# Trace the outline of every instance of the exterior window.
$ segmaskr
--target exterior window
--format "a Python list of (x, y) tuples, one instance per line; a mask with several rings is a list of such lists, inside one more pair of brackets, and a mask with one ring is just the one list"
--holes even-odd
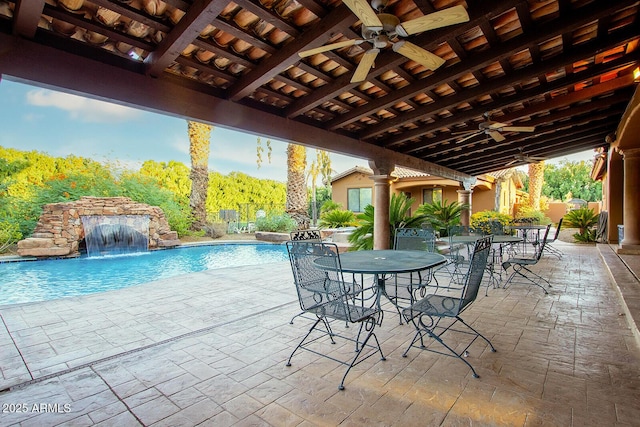
[(365, 207), (370, 204), (372, 204), (372, 188), (349, 188), (348, 191), (347, 198), (348, 210), (355, 212), (363, 212)]
[(423, 203), (428, 204), (432, 204), (436, 202), (442, 202), (442, 188), (431, 188), (427, 189), (423, 189)]

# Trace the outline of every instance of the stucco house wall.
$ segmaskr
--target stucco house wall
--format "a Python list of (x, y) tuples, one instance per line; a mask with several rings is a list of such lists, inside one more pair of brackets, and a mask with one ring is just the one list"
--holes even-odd
[[(519, 179), (510, 172), (500, 172), (495, 176), (484, 175), (478, 178), (477, 184), (473, 187), (472, 202), (472, 213), (488, 210), (499, 209), (502, 213), (511, 214), (513, 210), (513, 205), (517, 200), (517, 195), (520, 183)], [(390, 193), (404, 193), (415, 199), (410, 212), (414, 213), (419, 206), (424, 203), (424, 190), (438, 188), (442, 189), (442, 200), (450, 203), (458, 200), (458, 192), (461, 188), (459, 182), (412, 171), (402, 168), (396, 168), (390, 179), (391, 184)], [(341, 204), (344, 209), (348, 209), (348, 189), (353, 188), (372, 188), (372, 202), (375, 198), (373, 182), (370, 178), (372, 171), (363, 167), (354, 167), (333, 177), (332, 182), (332, 201)], [(500, 192), (500, 196), (496, 197), (498, 191)]]
[(372, 179), (370, 178), (371, 174), (356, 170), (352, 173), (343, 176), (339, 176), (332, 181), (332, 200), (342, 206), (342, 209), (348, 209), (348, 189), (353, 188), (372, 188), (372, 201), (375, 196), (374, 184)]

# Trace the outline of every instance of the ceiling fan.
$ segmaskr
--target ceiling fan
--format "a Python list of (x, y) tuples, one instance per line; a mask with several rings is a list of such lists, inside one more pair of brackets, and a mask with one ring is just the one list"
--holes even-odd
[(371, 5), (365, 0), (342, 0), (346, 5), (359, 19), (362, 23), (361, 29), (362, 39), (356, 39), (339, 42), (300, 52), (298, 55), (303, 58), (332, 50), (361, 44), (368, 41), (374, 47), (366, 51), (362, 57), (351, 79), (351, 83), (357, 83), (365, 80), (369, 72), (374, 66), (374, 62), (381, 49), (391, 46), (394, 51), (422, 65), (430, 70), (434, 70), (443, 65), (445, 60), (420, 47), (401, 38), (429, 30), (469, 21), (469, 17), (465, 8), (460, 5), (441, 10), (424, 16), (401, 23), (397, 16), (383, 12), (389, 0), (371, 0)]
[(497, 142), (501, 142), (506, 139), (502, 134), (502, 132), (534, 132), (536, 127), (530, 126), (511, 126), (507, 124), (491, 120), (490, 113), (484, 113), (485, 121), (478, 124), (478, 130), (471, 130), (458, 132), (454, 132), (453, 135), (458, 134), (466, 134), (468, 135), (455, 142), (460, 143), (481, 134), (487, 135), (487, 139), (490, 138)]
[(532, 156), (528, 155), (523, 152), (523, 148), (519, 148), (519, 153), (514, 154), (514, 160), (509, 162), (504, 166), (509, 166), (516, 163), (522, 162), (527, 164), (532, 163), (538, 163), (547, 159), (544, 157), (536, 156)]

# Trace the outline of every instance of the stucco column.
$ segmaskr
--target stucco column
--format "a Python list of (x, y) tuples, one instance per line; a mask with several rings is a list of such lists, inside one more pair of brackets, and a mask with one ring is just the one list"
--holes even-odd
[(462, 209), (460, 217), (461, 225), (469, 228), (470, 222), (470, 213), (472, 209), (472, 196), (473, 190), (469, 190), (465, 189), (466, 190), (457, 190), (458, 196), (458, 202), (461, 204), (467, 204), (469, 207), (469, 209)]
[(640, 187), (640, 149), (638, 148), (620, 150), (623, 156), (624, 162), (624, 200), (623, 213), (624, 235), (619, 252), (636, 253), (640, 253), (640, 215), (637, 214), (640, 212), (640, 198), (637, 193)]
[(606, 178), (603, 182), (606, 187), (604, 193), (605, 210), (608, 212), (607, 237), (608, 242), (616, 242), (620, 244), (618, 236), (618, 225), (623, 223), (624, 191), (624, 167), (622, 155), (615, 149), (611, 148), (608, 154), (608, 163), (607, 167)]
[(390, 206), (390, 174), (393, 170), (395, 166), (392, 164), (383, 160), (378, 160), (374, 161), (369, 161), (369, 165), (375, 174), (370, 178), (374, 180), (374, 224), (373, 249), (389, 249), (390, 233), (389, 204)]

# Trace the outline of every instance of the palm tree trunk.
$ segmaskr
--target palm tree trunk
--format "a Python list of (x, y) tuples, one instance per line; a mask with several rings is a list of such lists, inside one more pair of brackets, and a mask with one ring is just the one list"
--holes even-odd
[(208, 161), (210, 150), (210, 134), (212, 129), (211, 125), (190, 121), (188, 121), (188, 129), (190, 144), (191, 167), (190, 178), (192, 182), (190, 198), (190, 207), (194, 220), (192, 226), (192, 230), (200, 230), (207, 222), (206, 204), (208, 189), (209, 178), (208, 171)]
[(544, 184), (544, 161), (540, 161), (539, 163), (531, 163), (528, 168), (529, 172), (529, 201), (530, 207), (536, 210), (540, 210), (540, 204), (543, 182)]
[(287, 147), (287, 185), (286, 212), (298, 223), (298, 229), (307, 229), (310, 225), (310, 219), (307, 213), (307, 194), (305, 174), (306, 166), (306, 150), (304, 146), (289, 143)]

